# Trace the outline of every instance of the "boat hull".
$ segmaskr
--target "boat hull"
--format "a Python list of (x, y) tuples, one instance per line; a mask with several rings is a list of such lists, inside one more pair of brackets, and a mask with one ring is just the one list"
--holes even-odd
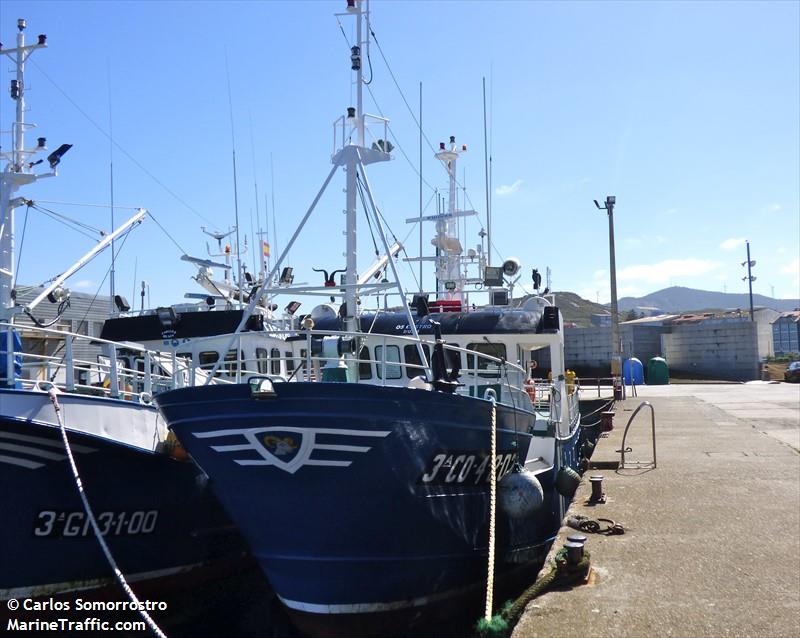
[[(179, 389), (159, 396), (158, 404), (168, 423), (191, 455), (210, 474), (212, 487), (241, 530), (270, 583), (299, 625), (312, 636), (386, 635), (385, 617), (409, 619), (483, 597), (488, 553), (489, 463), (491, 404), (484, 400), (432, 392), (357, 384), (275, 383), (276, 397), (254, 400), (247, 385)], [(497, 578), (509, 581), (522, 567), (529, 566), (542, 559), (559, 526), (562, 503), (554, 488), (554, 471), (552, 467), (537, 474), (546, 494), (542, 506), (531, 515), (517, 520), (499, 512), (497, 527)], [(509, 472), (517, 458), (525, 459), (535, 437), (531, 436), (534, 414), (498, 405), (497, 476)]]
[[(75, 431), (79, 424), (71, 422), (68, 436), (89, 502), (115, 560), (137, 591), (162, 592), (236, 571), (247, 558), (246, 546), (207, 485), (207, 478), (193, 463), (96, 435)], [(81, 502), (57, 425), (40, 420), (42, 395), (32, 397), (30, 408), (0, 415), (0, 498), (4, 518), (0, 530), (0, 546), (13, 549), (4, 553), (0, 568), (0, 600), (49, 598), (55, 596), (106, 597), (115, 587), (114, 575), (98, 543)], [(116, 590), (117, 600), (124, 595)]]

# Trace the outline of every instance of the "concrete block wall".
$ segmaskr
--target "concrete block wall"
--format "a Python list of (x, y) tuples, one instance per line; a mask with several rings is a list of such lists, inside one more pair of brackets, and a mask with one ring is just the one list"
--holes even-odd
[[(573, 328), (565, 331), (565, 359), (568, 368), (609, 368), (612, 352), (612, 328), (592, 327), (590, 328)], [(661, 326), (622, 325), (619, 330), (623, 348), (623, 357), (632, 356), (638, 358), (646, 365), (649, 359), (662, 354), (661, 336), (667, 329)]]
[(611, 356), (611, 335), (612, 331), (610, 327), (593, 327), (589, 328), (573, 328), (565, 330), (565, 366), (570, 369), (581, 368), (595, 368), (608, 367)]
[[(653, 357), (662, 356), (661, 335), (665, 333), (668, 329), (662, 326), (632, 325), (622, 327), (621, 331), (623, 343), (625, 350), (624, 356), (626, 357), (630, 354), (641, 361), (646, 368), (647, 362)], [(630, 340), (626, 341), (628, 334)]]
[(763, 321), (757, 321), (758, 349), (759, 356), (761, 359), (775, 355), (773, 333), (771, 324)]
[(744, 381), (760, 379), (760, 363), (762, 355), (759, 349), (759, 333), (758, 324), (748, 321), (706, 321), (699, 324), (681, 325), (673, 325), (668, 333), (662, 335), (661, 339), (663, 352), (672, 373), (691, 375), (695, 374), (714, 378)]

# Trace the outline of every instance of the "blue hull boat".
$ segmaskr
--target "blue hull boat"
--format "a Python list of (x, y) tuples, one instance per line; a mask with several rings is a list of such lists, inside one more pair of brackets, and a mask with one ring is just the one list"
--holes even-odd
[[(195, 585), (241, 568), (245, 563), (246, 551), (241, 538), (207, 486), (207, 479), (192, 462), (177, 460), (162, 452), (149, 452), (108, 439), (70, 430), (70, 444), (101, 531), (125, 576), (138, 592), (161, 595), (182, 583)], [(3, 524), (0, 528), (0, 545), (14, 550), (5, 552), (0, 577), (0, 600), (59, 597), (99, 598), (115, 590), (115, 579), (95, 537), (77, 491), (58, 427), (41, 421), (7, 416), (0, 417), (0, 490), (3, 506)], [(0, 404), (24, 394), (46, 401), (42, 393), (4, 390), (0, 392)], [(69, 398), (63, 398), (65, 409), (69, 410)]]
[[(535, 294), (512, 305), (513, 288), (521, 276), (521, 262), (513, 257), (494, 267), (483, 243), (467, 250), (457, 236), (460, 220), (477, 212), (457, 210), (456, 162), (467, 147), (441, 142), (435, 155), (450, 176), (448, 211), (417, 219), (436, 222), (436, 290), (407, 294), (397, 270), (401, 243), (390, 243), (386, 219), (376, 204), (366, 167), (392, 160), (388, 120), (363, 112), (361, 51), (369, 52), (369, 2), (348, 0), (346, 12), (356, 20), (356, 39), (347, 62), (355, 73), (356, 101), (334, 121), (332, 167), (284, 251), (252, 294), (235, 333), (210, 350), (212, 342), (194, 343), (200, 357), (189, 356), (190, 343), (176, 352), (193, 370), (213, 359), (213, 368), (203, 370), (209, 380), (233, 367), (249, 346), (264, 365), (255, 374), (239, 360), (236, 379), (250, 382), (174, 389), (155, 397), (169, 428), (210, 478), (210, 485), (246, 539), (271, 586), (300, 630), (313, 638), (402, 637), (440, 618), (478, 618), (483, 600), (491, 611), (494, 592), (501, 601), (505, 585), (532, 581), (560, 525), (570, 491), (563, 486), (575, 481), (581, 435), (578, 385), (564, 364), (563, 323), (554, 299), (538, 294), (540, 278), (533, 270)], [(294, 284), (288, 253), (336, 174), (345, 172), (345, 269), (313, 268), (324, 275), (324, 285)], [(290, 294), (284, 313), (285, 327), (244, 334), (245, 321), (265, 295), (270, 303)], [(359, 199), (373, 236), (377, 259), (368, 267), (358, 262)], [(300, 317), (295, 295), (330, 298)], [(489, 300), (489, 306), (469, 301), (472, 288)]]
[[(159, 409), (193, 458), (210, 474), (215, 492), (236, 521), (270, 583), (299, 626), (313, 636), (340, 636), (357, 629), (365, 635), (386, 635), (388, 616), (405, 623), (434, 609), (464, 605), (465, 600), (484, 595), (488, 546), (491, 405), (489, 401), (435, 392), (347, 383), (274, 383), (274, 396), (262, 397), (245, 384), (175, 390), (158, 396)], [(530, 581), (530, 565), (543, 558), (558, 528), (563, 505), (555, 487), (553, 466), (537, 474), (546, 498), (534, 516), (518, 520), (500, 515), (497, 526), (497, 580), (512, 576), (527, 564)], [(510, 472), (518, 458), (528, 458), (535, 442), (534, 414), (497, 405), (497, 479)], [(564, 462), (574, 464), (577, 433), (559, 445)], [(525, 468), (537, 471), (536, 459)]]

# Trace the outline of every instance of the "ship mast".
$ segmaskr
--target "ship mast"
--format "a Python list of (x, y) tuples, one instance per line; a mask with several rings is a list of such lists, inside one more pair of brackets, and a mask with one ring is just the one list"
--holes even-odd
[(18, 31), (16, 47), (12, 49), (0, 49), (0, 53), (12, 60), (16, 68), (15, 78), (10, 81), (10, 94), (16, 105), (14, 122), (11, 129), (12, 151), (0, 154), (0, 158), (6, 162), (0, 180), (0, 320), (11, 321), (15, 312), (14, 306), (15, 258), (14, 209), (26, 203), (22, 197), (13, 198), (19, 188), (33, 183), (39, 179), (57, 175), (56, 167), (71, 145), (64, 144), (47, 157), (51, 169), (49, 173), (35, 175), (31, 169), (44, 160), (32, 161), (33, 155), (47, 150), (45, 137), (39, 137), (35, 148), (25, 149), (25, 130), (36, 126), (25, 122), (25, 64), (33, 51), (46, 47), (46, 35), (40, 33), (35, 44), (25, 45), (26, 20), (20, 18), (17, 22)]
[[(295, 231), (269, 273), (254, 292), (235, 332), (239, 333), (244, 328), (247, 318), (264, 295), (273, 292), (295, 292), (299, 294), (319, 294), (330, 295), (331, 287), (288, 287), (274, 290), (269, 286), (279, 271), (298, 237), (337, 171), (343, 167), (346, 173), (346, 246), (345, 250), (346, 272), (343, 287), (344, 304), (340, 311), (347, 332), (360, 333), (359, 316), (359, 290), (372, 293), (396, 287), (406, 316), (408, 333), (417, 341), (417, 349), (423, 367), (430, 373), (428, 358), (419, 339), (417, 328), (396, 268), (394, 256), (401, 248), (389, 245), (365, 170), (366, 165), (391, 160), (392, 146), (388, 139), (388, 119), (363, 113), (362, 51), (368, 54), (369, 16), (369, 0), (347, 0), (346, 12), (336, 16), (354, 16), (357, 21), (357, 43), (351, 47), (350, 62), (357, 86), (356, 106), (347, 107), (346, 114), (334, 120), (334, 143), (331, 158), (332, 168)], [(357, 258), (357, 201), (360, 193), (363, 197), (367, 215), (372, 219), (386, 257), (386, 263), (394, 278), (394, 284), (359, 281)], [(358, 362), (355, 353), (345, 353), (349, 381), (358, 382)], [(210, 372), (206, 383), (210, 382), (221, 365), (221, 359)], [(230, 338), (228, 349), (234, 345), (236, 334)], [(370, 136), (371, 144), (367, 146), (366, 136)], [(366, 40), (363, 32), (366, 27)]]
[(439, 249), (436, 263), (437, 299), (457, 300), (463, 304), (465, 302), (464, 293), (465, 276), (460, 271), (462, 258), (463, 248), (458, 236), (458, 218), (469, 215), (475, 215), (475, 211), (457, 211), (457, 161), (460, 155), (468, 150), (465, 144), (459, 149), (456, 144), (455, 136), (449, 136), (449, 148), (441, 141), (439, 151), (435, 154), (435, 158), (443, 162), (449, 178), (449, 194), (447, 211), (438, 216), (436, 223), (436, 235), (433, 240), (434, 245)]
[[(347, 286), (345, 290), (345, 330), (352, 332), (359, 329), (358, 318), (359, 314), (357, 284), (358, 280), (357, 257), (357, 205), (358, 183), (358, 158), (356, 153), (350, 152), (345, 162), (346, 180), (346, 247), (345, 251), (346, 265), (345, 282)], [(363, 82), (362, 59), (362, 18), (369, 20), (369, 4), (362, 10), (362, 2), (355, 0), (347, 0), (347, 13), (356, 18), (356, 44), (351, 47), (351, 69), (355, 72), (356, 94), (356, 107), (347, 108), (347, 117), (343, 127), (343, 145), (347, 140), (352, 148), (364, 148), (364, 142)], [(352, 135), (354, 129), (357, 137), (357, 146), (352, 145)], [(349, 127), (350, 135), (346, 132)]]

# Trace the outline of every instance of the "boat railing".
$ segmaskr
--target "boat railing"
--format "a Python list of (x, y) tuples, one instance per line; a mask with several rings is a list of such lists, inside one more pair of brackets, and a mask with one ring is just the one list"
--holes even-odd
[[(146, 349), (135, 344), (114, 342), (87, 335), (23, 324), (0, 323), (0, 332), (5, 332), (5, 339), (0, 348), (5, 364), (0, 372), (0, 384), (27, 390), (44, 391), (53, 386), (65, 392), (138, 401), (148, 404), (154, 394), (176, 386), (177, 379), (186, 374), (179, 366), (168, 371), (159, 364), (167, 355)], [(50, 344), (54, 345), (49, 354), (36, 353), (29, 348), (14, 346), (14, 332), (23, 340), (39, 340), (45, 347)], [(127, 367), (125, 362), (132, 359), (141, 363), (141, 369)], [(86, 358), (87, 353), (94, 353), (98, 360), (93, 361)], [(13, 356), (5, 356), (9, 352), (13, 352)]]
[[(362, 115), (364, 122), (365, 145), (377, 150), (388, 153), (390, 148), (388, 144), (388, 129), (389, 119), (365, 113)], [(357, 136), (358, 126), (354, 118), (349, 118), (343, 115), (333, 121), (333, 148), (332, 155), (334, 155), (351, 141), (352, 137)], [(380, 131), (382, 135), (375, 135), (373, 129)]]
[[(400, 353), (404, 346), (416, 346), (418, 341), (409, 336), (370, 334), (312, 329), (289, 331), (271, 330), (269, 336), (246, 333), (239, 335), (215, 373), (215, 379), (243, 382), (254, 376), (283, 376), (286, 380), (313, 382), (323, 380), (325, 369), (351, 367), (349, 378), (355, 382), (391, 386), (413, 386), (412, 379), (427, 376), (426, 367), (417, 359), (412, 361), (404, 360)], [(452, 367), (455, 356), (462, 362), (471, 362), (469, 366), (461, 365), (456, 393), (484, 398), (488, 390), (494, 390), (499, 402), (532, 410), (531, 400), (525, 387), (526, 373), (520, 366), (496, 357), (473, 350), (444, 343), (448, 368)], [(267, 360), (243, 357), (243, 342), (247, 339), (255, 339), (263, 344), (265, 351), (277, 349), (280, 357)], [(342, 340), (350, 349), (345, 356), (325, 354), (322, 350), (320, 341), (326, 337), (334, 337)], [(217, 360), (202, 365), (187, 361), (191, 368), (189, 372), (190, 384), (197, 383), (196, 375), (201, 371), (207, 376), (217, 363)], [(432, 343), (423, 340), (426, 356), (430, 357)], [(211, 341), (211, 337), (195, 340), (196, 349), (201, 350), (203, 341)], [(276, 375), (270, 366), (275, 362), (281, 373)], [(362, 354), (365, 345), (369, 354)]]

